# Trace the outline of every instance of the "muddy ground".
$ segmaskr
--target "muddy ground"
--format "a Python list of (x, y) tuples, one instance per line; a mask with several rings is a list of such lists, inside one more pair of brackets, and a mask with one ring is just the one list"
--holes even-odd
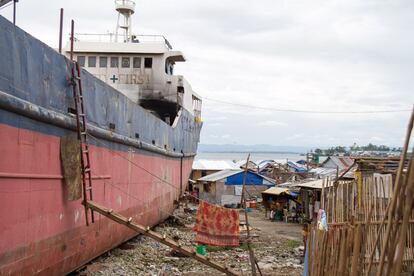
[[(78, 273), (82, 275), (190, 275), (222, 275), (221, 273), (190, 258), (179, 256), (167, 247), (143, 236), (139, 236), (95, 259)], [(301, 263), (303, 251), (301, 231), (301, 226), (296, 223), (273, 222), (266, 219), (263, 210), (253, 210), (249, 215), (249, 219), (252, 229), (253, 248), (260, 267), (264, 275), (302, 275), (303, 267)], [(207, 247), (208, 256), (218, 262), (226, 264), (243, 275), (251, 275), (249, 257), (245, 241), (246, 233), (244, 230), (241, 234), (241, 247)], [(175, 211), (175, 218), (170, 219), (154, 228), (156, 232), (163, 233), (170, 237), (179, 237), (181, 244), (195, 248), (195, 235), (192, 230), (195, 220), (195, 213), (185, 213), (181, 207)], [(244, 221), (244, 213), (240, 212), (240, 218)]]

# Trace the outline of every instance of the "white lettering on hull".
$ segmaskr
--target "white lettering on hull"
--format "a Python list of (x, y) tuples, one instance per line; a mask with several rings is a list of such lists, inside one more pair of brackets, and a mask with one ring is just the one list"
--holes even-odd
[(131, 74), (119, 74), (119, 83), (122, 84), (142, 84), (147, 83), (149, 82), (149, 78), (147, 75)]
[(151, 81), (148, 75), (133, 74), (115, 74), (110, 76), (102, 75), (93, 75), (96, 77), (109, 84), (147, 84)]

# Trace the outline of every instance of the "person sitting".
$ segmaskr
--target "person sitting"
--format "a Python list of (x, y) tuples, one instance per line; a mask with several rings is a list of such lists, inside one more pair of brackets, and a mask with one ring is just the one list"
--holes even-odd
[(284, 220), (283, 219), (283, 212), (282, 205), (278, 202), (276, 202), (275, 220), (280, 221)]

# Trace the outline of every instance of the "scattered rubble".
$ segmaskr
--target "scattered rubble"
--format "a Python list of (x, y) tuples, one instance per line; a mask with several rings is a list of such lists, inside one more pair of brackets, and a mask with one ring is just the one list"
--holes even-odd
[[(85, 275), (146, 275), (150, 276), (171, 275), (219, 275), (220, 273), (213, 269), (198, 262), (194, 259), (182, 256), (170, 248), (143, 236), (139, 236), (110, 251), (95, 260), (84, 269), (81, 273)], [(272, 235), (266, 235), (252, 223), (253, 245), (258, 264), (264, 275), (301, 275), (303, 270), (302, 260), (303, 248), (298, 240), (292, 240), (276, 235), (272, 230)], [(195, 234), (192, 230), (195, 220), (195, 212), (185, 212), (181, 209), (177, 209), (173, 217), (157, 226), (154, 230), (177, 240), (182, 244), (189, 247), (196, 247)], [(219, 247), (207, 246), (207, 253), (210, 258), (218, 262), (223, 263), (245, 275), (250, 274), (250, 266), (247, 246), (243, 241), (243, 231), (241, 231), (241, 247)], [(257, 216), (263, 219), (263, 223), (273, 223), (264, 219), (264, 215), (258, 211), (249, 213), (249, 216)]]

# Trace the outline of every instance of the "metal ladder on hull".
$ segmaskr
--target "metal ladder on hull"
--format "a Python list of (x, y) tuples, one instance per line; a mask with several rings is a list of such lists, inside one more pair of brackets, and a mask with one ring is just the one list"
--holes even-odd
[[(86, 115), (84, 106), (83, 93), (81, 78), (81, 69), (79, 63), (73, 62), (71, 67), (71, 71), (72, 75), (71, 82), (73, 89), (73, 95), (75, 106), (75, 110), (77, 129), (77, 133), (80, 145), (80, 154), (82, 181), (83, 198), (82, 203), (85, 208), (85, 213), (86, 225), (89, 225), (88, 200), (93, 200), (92, 189), (92, 178), (90, 157), (89, 152), (89, 148), (87, 138), (87, 132)], [(94, 223), (94, 213), (92, 209), (90, 210), (91, 222)]]

